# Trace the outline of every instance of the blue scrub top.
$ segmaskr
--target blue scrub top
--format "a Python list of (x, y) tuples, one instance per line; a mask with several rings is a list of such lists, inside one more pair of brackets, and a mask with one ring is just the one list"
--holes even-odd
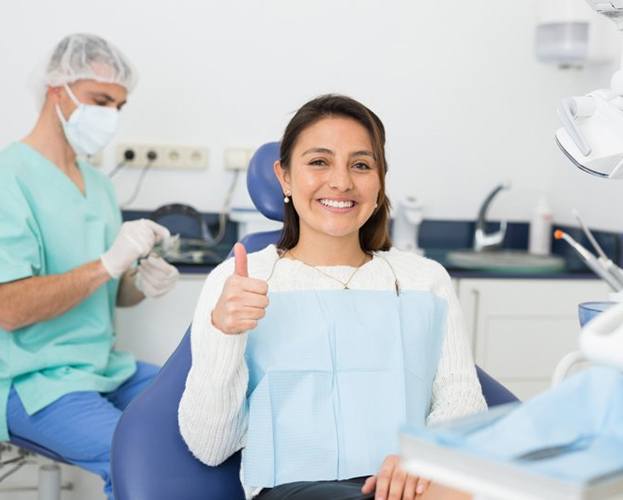
[[(65, 273), (81, 265), (96, 260), (112, 245), (121, 225), (121, 215), (117, 205), (112, 185), (107, 178), (82, 160), (78, 162), (84, 181), (85, 194), (57, 167), (34, 149), (22, 143), (15, 143), (0, 152), (0, 284), (34, 276), (44, 276)], [(31, 415), (68, 393), (78, 391), (108, 392), (114, 390), (132, 375), (136, 368), (132, 355), (111, 350), (115, 340), (113, 318), (119, 280), (110, 280), (82, 302), (62, 315), (9, 332), (0, 328), (0, 441), (7, 440), (6, 405), (9, 389), (14, 386), (27, 412)]]

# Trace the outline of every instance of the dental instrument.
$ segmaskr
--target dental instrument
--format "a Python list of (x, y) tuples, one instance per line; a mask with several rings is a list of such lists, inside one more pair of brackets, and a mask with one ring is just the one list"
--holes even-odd
[[(584, 96), (576, 96), (563, 99), (558, 109), (558, 114), (563, 126), (556, 131), (555, 138), (557, 144), (572, 163), (585, 172), (603, 178), (623, 178), (623, 67), (612, 76), (610, 88), (595, 90)], [(623, 31), (623, 4), (618, 1), (587, 0), (592, 8), (615, 22), (619, 31)]]
[(153, 247), (150, 254), (154, 254), (160, 257), (165, 258), (172, 250), (179, 249), (180, 243), (180, 234), (176, 234), (164, 238)]
[(569, 235), (560, 229), (559, 229), (554, 232), (554, 236), (556, 240), (564, 239), (579, 254), (590, 269), (601, 278), (616, 292), (620, 291), (623, 287), (605, 270), (594, 255), (576, 241)]
[(578, 221), (585, 235), (597, 253), (597, 259), (605, 270), (617, 281), (623, 289), (623, 270), (612, 261), (605, 253), (590, 230), (583, 221), (577, 209), (572, 211)]

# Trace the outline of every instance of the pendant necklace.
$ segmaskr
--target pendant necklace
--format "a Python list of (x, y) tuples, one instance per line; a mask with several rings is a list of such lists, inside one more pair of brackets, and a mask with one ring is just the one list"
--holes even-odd
[[(293, 258), (314, 269), (321, 274), (341, 284), (343, 289), (350, 289), (349, 284), (355, 275), (365, 263), (369, 254), (366, 254), (364, 261), (355, 269), (346, 281), (342, 281), (319, 269), (318, 267), (309, 265), (297, 258), (295, 254), (290, 250), (283, 251), (278, 249), (278, 257), (274, 262), (269, 275), (266, 281), (270, 281), (275, 270), (276, 265), (288, 252)], [(393, 275), (394, 281), (394, 287), (396, 295), (400, 296), (401, 289), (399, 283), (396, 273), (393, 267), (385, 257), (377, 254), (377, 256), (383, 260), (389, 267)]]
[(321, 274), (341, 284), (342, 288), (346, 290), (350, 289), (349, 284), (355, 275), (367, 261), (368, 257), (368, 253), (364, 256), (364, 260), (357, 266), (346, 281), (343, 281), (323, 271), (316, 266), (310, 265), (306, 263), (300, 259), (290, 250), (288, 250), (280, 257), (284, 257), (288, 253), (295, 259), (310, 267), (314, 269)]

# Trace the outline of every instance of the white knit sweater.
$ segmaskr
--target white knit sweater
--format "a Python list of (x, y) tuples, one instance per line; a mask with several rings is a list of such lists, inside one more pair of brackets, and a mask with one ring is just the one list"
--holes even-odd
[[(246, 430), (247, 408), (245, 404), (248, 376), (244, 355), (248, 334), (226, 335), (211, 324), (211, 313), (221, 293), (224, 282), (234, 271), (233, 259), (229, 259), (213, 270), (206, 280), (195, 311), (191, 334), (192, 364), (179, 408), (179, 422), (180, 432), (192, 453), (201, 461), (212, 466), (220, 464), (244, 446)], [(427, 418), (427, 424), (435, 423), (487, 409), (465, 334), (462, 313), (448, 274), (443, 267), (434, 261), (410, 253), (393, 249), (387, 252), (378, 252), (373, 259), (360, 268), (353, 277), (349, 285), (350, 289), (383, 290), (394, 290), (395, 272), (402, 290), (430, 291), (448, 302), (447, 330), (432, 390), (431, 410)], [(278, 256), (275, 246), (270, 246), (248, 256), (249, 276), (265, 280), (273, 273), (269, 281), (269, 291), (284, 291), (308, 289), (338, 289), (343, 287), (339, 283), (300, 261), (283, 258), (276, 263)], [(320, 267), (323, 272), (345, 282), (354, 271), (354, 267), (344, 266)]]

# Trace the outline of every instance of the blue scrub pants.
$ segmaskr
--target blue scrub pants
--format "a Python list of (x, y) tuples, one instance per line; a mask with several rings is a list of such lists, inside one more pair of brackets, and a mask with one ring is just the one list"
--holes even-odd
[(146, 363), (138, 362), (136, 373), (116, 390), (110, 393), (84, 392), (76, 392), (65, 395), (50, 405), (30, 416), (26, 412), (15, 390), (11, 389), (8, 401), (8, 428), (11, 434), (34, 442), (55, 452), (63, 457), (69, 462), (101, 476), (105, 483), (104, 490), (109, 499), (113, 500), (110, 472), (110, 450), (114, 431), (122, 412), (135, 397), (153, 380), (160, 368)]

